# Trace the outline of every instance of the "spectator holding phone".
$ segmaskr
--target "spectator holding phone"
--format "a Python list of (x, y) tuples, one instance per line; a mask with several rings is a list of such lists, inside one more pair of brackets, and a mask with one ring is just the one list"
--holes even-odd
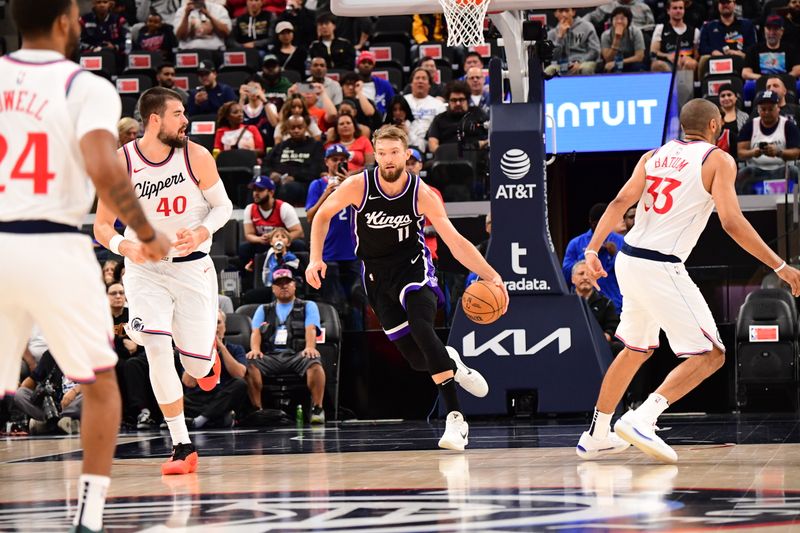
[[(316, 120), (312, 120), (304, 99), (302, 95), (290, 88), (291, 96), (289, 96), (280, 111), (280, 119), (278, 124), (275, 128), (274, 141), (276, 145), (291, 138), (287, 124), (289, 117), (296, 115), (303, 117), (306, 122), (307, 128), (306, 133), (319, 142), (322, 133), (317, 124)], [(298, 92), (307, 91), (313, 91), (310, 85), (298, 84)]]
[(263, 83), (259, 77), (253, 76), (244, 84), (239, 89), (240, 98), (239, 103), (242, 107), (243, 111), (243, 124), (256, 127), (261, 135), (265, 145), (273, 146), (274, 128), (278, 122), (280, 117), (277, 109), (274, 104), (268, 102), (264, 91), (264, 87)]
[(220, 50), (225, 49), (225, 40), (230, 33), (232, 24), (229, 14), (223, 5), (203, 0), (188, 0), (185, 5), (180, 7), (176, 12), (173, 24), (176, 29), (175, 34), (179, 41), (179, 49), (197, 49)]

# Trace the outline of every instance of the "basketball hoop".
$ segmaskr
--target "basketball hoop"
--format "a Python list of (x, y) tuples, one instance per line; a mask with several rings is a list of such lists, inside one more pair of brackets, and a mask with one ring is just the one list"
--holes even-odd
[(483, 23), (489, 4), (491, 0), (438, 0), (443, 8), (448, 30), (447, 46), (473, 46), (484, 44), (483, 31)]

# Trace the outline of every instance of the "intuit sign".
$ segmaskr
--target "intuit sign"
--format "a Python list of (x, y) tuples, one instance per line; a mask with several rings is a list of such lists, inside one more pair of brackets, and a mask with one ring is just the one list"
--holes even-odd
[[(661, 144), (669, 94), (671, 73), (642, 73), (636, 74), (602, 75), (553, 78), (546, 83), (545, 112), (554, 121), (547, 120), (547, 153), (557, 149), (558, 153), (639, 150), (648, 150)], [(552, 133), (553, 121), (556, 125), (556, 144), (554, 148)]]

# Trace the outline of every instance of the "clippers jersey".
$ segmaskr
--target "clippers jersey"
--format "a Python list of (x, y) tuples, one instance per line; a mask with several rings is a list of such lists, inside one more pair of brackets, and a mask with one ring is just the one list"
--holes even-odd
[(79, 227), (91, 207), (96, 191), (88, 176), (79, 143), (86, 133), (100, 129), (111, 132), (117, 138), (116, 124), (122, 111), (119, 96), (109, 82), (84, 70), (55, 51), (24, 49), (0, 58), (0, 221), (44, 220)]
[[(199, 226), (211, 210), (199, 187), (199, 182), (192, 172), (188, 157), (188, 148), (172, 149), (164, 161), (156, 163), (147, 160), (138, 148), (138, 144), (135, 139), (122, 147), (134, 190), (148, 219), (157, 230), (163, 232), (172, 242), (176, 240), (176, 231), (182, 228), (193, 229)], [(208, 253), (213, 239), (209, 238), (197, 248), (197, 251)], [(136, 240), (135, 232), (129, 226), (124, 233), (126, 239)], [(170, 250), (170, 256), (174, 256), (174, 250)]]
[(355, 251), (358, 258), (366, 262), (386, 262), (388, 266), (414, 259), (422, 254), (426, 261), (430, 254), (424, 243), (422, 229), (424, 225), (424, 217), (417, 212), (417, 197), (421, 179), (407, 172), (407, 182), (404, 191), (393, 197), (386, 195), (380, 188), (378, 174), (378, 166), (372, 172), (365, 170), (363, 175), (365, 183), (363, 201), (356, 209), (354, 226), (356, 247)]
[(674, 255), (684, 261), (688, 258), (705, 226), (714, 207), (712, 196), (704, 187), (702, 179), (702, 165), (710, 153), (718, 147), (703, 141), (691, 141), (687, 142), (675, 140), (667, 143), (657, 150), (645, 164), (646, 180), (645, 190), (637, 206), (635, 224), (625, 238), (626, 243), (632, 246), (656, 251), (668, 255)]

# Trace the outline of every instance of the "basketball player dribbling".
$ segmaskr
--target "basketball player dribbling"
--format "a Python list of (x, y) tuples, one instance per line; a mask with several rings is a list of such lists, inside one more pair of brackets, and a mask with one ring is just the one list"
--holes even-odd
[(189, 474), (197, 469), (198, 454), (189, 438), (183, 410), (183, 388), (173, 360), (173, 341), (179, 353), (182, 366), (204, 390), (212, 390), (218, 382), (221, 363), (215, 348), (218, 303), (217, 274), (210, 256), (211, 236), (228, 221), (232, 212), (232, 204), (218, 175), (214, 158), (205, 148), (188, 140), (186, 133), (187, 122), (181, 97), (171, 90), (158, 87), (143, 92), (138, 105), (145, 128), (144, 136), (125, 145), (117, 151), (119, 159), (125, 163), (134, 188), (145, 211), (156, 227), (170, 238), (174, 247), (156, 264), (143, 264), (140, 241), (136, 232), (129, 226), (121, 236), (114, 227), (114, 216), (102, 201), (98, 205), (94, 230), (97, 240), (115, 253), (125, 257), (124, 283), (129, 304), (128, 335), (145, 348), (153, 390), (169, 429), (173, 444), (172, 456), (161, 468), (162, 474)]
[(456, 351), (444, 345), (434, 331), (435, 314), (442, 297), (429, 251), (424, 241), (423, 228), (426, 216), (457, 259), (467, 268), (503, 290), (506, 303), (503, 313), (508, 309), (508, 295), (501, 277), (482, 257), (473, 244), (460, 235), (448, 219), (442, 202), (420, 178), (406, 171), (405, 166), (410, 154), (406, 133), (394, 126), (385, 126), (374, 132), (373, 141), (377, 166), (373, 171), (365, 170), (361, 179), (348, 179), (327, 198), (317, 212), (312, 223), (310, 260), (305, 277), (312, 287), (319, 288), (327, 270), (321, 254), (331, 218), (345, 208), (352, 206), (355, 211), (354, 231), (357, 257), (362, 260), (362, 276), (369, 300), (385, 332), (414, 369), (429, 372), (440, 393), (447, 411), (446, 429), (438, 444), (445, 449), (463, 450), (468, 443), (468, 426), (460, 410), (455, 383), (479, 398), (488, 394), (488, 384), (478, 372), (465, 366)]
[[(694, 98), (682, 107), (680, 118), (686, 141), (675, 140), (643, 155), (629, 180), (609, 205), (585, 251), (586, 263), (595, 279), (606, 274), (597, 258), (597, 251), (631, 204), (637, 202), (636, 223), (628, 234), (615, 266), (624, 301), (624, 306), (616, 335), (626, 346), (615, 358), (604, 378), (590, 429), (582, 434), (576, 449), (577, 455), (586, 460), (623, 451), (631, 444), (660, 461), (670, 463), (677, 462), (677, 453), (654, 433), (657, 417), (670, 406), (723, 366), (725, 351), (709, 308), (697, 287), (689, 277), (683, 263), (689, 257), (715, 206), (723, 228), (743, 249), (774, 270), (790, 287), (793, 295), (800, 296), (800, 272), (789, 266), (766, 245), (742, 214), (734, 187), (737, 167), (733, 158), (714, 145), (722, 129), (723, 121), (719, 108), (707, 100)], [(640, 407), (623, 415), (610, 431), (611, 416), (633, 377), (658, 345), (660, 329), (664, 331), (675, 354), (684, 359)]]
[(67, 59), (76, 51), (80, 35), (79, 14), (75, 0), (13, 0), (10, 13), (22, 38), (22, 49), (0, 59), (0, 215), (0, 295), (0, 397), (14, 394), (19, 380), (20, 359), (34, 323), (39, 326), (61, 371), (74, 382), (81, 383), (84, 398), (81, 421), (83, 465), (78, 487), (79, 503), (73, 522), (73, 531), (95, 531), (103, 528), (103, 511), (121, 413), (120, 398), (114, 371), (117, 358), (109, 342), (114, 332), (100, 270), (90, 239), (78, 230), (92, 205), (95, 189), (107, 208), (142, 236), (141, 260), (157, 260), (170, 248), (166, 237), (151, 227), (115, 154), (121, 103), (113, 86)]

